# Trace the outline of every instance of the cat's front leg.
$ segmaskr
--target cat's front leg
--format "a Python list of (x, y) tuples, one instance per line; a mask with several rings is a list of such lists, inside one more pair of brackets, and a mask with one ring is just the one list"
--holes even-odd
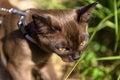
[(5, 66), (9, 72), (13, 79), (14, 80), (34, 80), (34, 77), (32, 75), (32, 70), (34, 66), (34, 62), (32, 60), (32, 53), (26, 40), (24, 40), (21, 36), (20, 38), (20, 34), (19, 36), (17, 32), (16, 34), (9, 35), (4, 42), (4, 46), (3, 44), (4, 47), (3, 47), (6, 60), (6, 64)]

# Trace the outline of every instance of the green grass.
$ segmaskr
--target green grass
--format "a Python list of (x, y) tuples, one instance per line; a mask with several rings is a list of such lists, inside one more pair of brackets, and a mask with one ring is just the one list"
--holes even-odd
[(119, 75), (117, 80), (120, 80), (120, 73)]
[(111, 57), (107, 57), (97, 58), (97, 60), (120, 60), (120, 56), (109, 56)]
[(115, 27), (116, 39), (114, 50), (114, 54), (117, 50), (119, 38), (118, 25), (118, 19), (117, 8), (117, 4), (116, 0), (114, 0), (114, 14), (115, 18), (114, 16), (115, 21), (114, 19), (115, 23)]

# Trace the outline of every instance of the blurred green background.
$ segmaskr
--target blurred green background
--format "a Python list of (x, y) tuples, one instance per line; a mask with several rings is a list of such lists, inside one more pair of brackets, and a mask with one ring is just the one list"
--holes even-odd
[(78, 65), (73, 68), (75, 70), (70, 74), (72, 75), (68, 75), (69, 78), (73, 76), (76, 77), (77, 77), (78, 80), (120, 80), (120, 25), (120, 0), (32, 0), (35, 1), (36, 5), (37, 8), (48, 9), (53, 8), (62, 9), (75, 8), (77, 7), (86, 5), (94, 2), (98, 2), (100, 4), (98, 4), (93, 12), (91, 19), (89, 23), (89, 27), (90, 39), (88, 45), (79, 61)]

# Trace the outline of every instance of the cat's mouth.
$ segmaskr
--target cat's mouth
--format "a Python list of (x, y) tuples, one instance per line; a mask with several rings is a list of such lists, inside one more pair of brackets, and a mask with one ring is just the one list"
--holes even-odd
[(80, 53), (78, 52), (75, 53), (70, 55), (64, 55), (60, 56), (64, 62), (72, 62), (78, 60), (80, 57)]
[(78, 60), (80, 57), (80, 55), (82, 51), (78, 52), (71, 53), (68, 51), (69, 52), (65, 51), (60, 51), (62, 50), (55, 49), (56, 54), (60, 56), (64, 62), (72, 62)]

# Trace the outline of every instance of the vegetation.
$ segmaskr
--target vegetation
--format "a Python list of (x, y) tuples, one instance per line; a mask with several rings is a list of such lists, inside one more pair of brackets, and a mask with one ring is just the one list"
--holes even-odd
[[(120, 55), (119, 57), (120, 53), (120, 20), (120, 0), (97, 0), (98, 3), (99, 3), (94, 11), (91, 19), (89, 28), (90, 38), (89, 42), (87, 47), (83, 53), (82, 57), (77, 61), (73, 67), (69, 72), (65, 79), (66, 80), (70, 77), (73, 72), (76, 72), (77, 78), (78, 76), (80, 80), (120, 80)], [(41, 3), (41, 4), (44, 9), (51, 8), (58, 8), (62, 9), (69, 8), (74, 8), (80, 6), (87, 5), (87, 4), (95, 2), (96, 0), (63, 0), (61, 3), (60, 0), (37, 0), (37, 2)], [(60, 3), (62, 4), (59, 4)]]

